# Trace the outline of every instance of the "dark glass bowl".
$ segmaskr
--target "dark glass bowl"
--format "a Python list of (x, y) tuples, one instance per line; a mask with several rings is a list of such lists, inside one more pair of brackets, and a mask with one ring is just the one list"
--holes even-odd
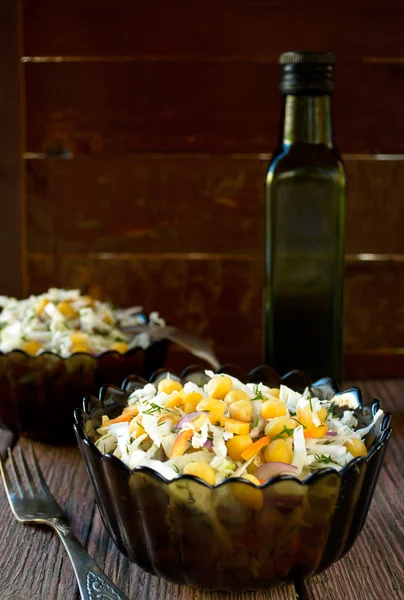
[(75, 440), (72, 428), (74, 409), (81, 405), (83, 396), (90, 394), (97, 394), (101, 386), (106, 383), (120, 385), (123, 379), (132, 373), (147, 377), (154, 371), (163, 365), (167, 348), (167, 341), (153, 342), (145, 351), (139, 347), (124, 354), (113, 351), (108, 351), (97, 356), (93, 356), (87, 353), (77, 353), (65, 358), (51, 352), (46, 352), (34, 357), (21, 350), (15, 350), (4, 354), (0, 352), (0, 425), (20, 434), (24, 434), (34, 439), (57, 444), (73, 443)]
[[(290, 475), (277, 476), (258, 488), (243, 479), (229, 479), (213, 487), (196, 477), (184, 475), (169, 482), (148, 467), (140, 467), (131, 471), (118, 459), (110, 454), (102, 455), (91, 440), (91, 431), (100, 424), (101, 415), (106, 413), (112, 418), (120, 413), (130, 392), (146, 383), (138, 377), (129, 377), (120, 389), (109, 385), (102, 389), (99, 398), (87, 397), (84, 401), (84, 410), (75, 411), (75, 432), (105, 527), (121, 552), (145, 570), (178, 583), (214, 590), (257, 590), (321, 572), (343, 556), (353, 545), (365, 522), (391, 431), (389, 414), (385, 414), (365, 440), (369, 451), (366, 457), (355, 458), (339, 472), (327, 467), (312, 474), (303, 482)], [(302, 372), (292, 372), (281, 379), (270, 367), (260, 367), (247, 375), (237, 368), (224, 367), (219, 371), (232, 374), (245, 382), (263, 382), (273, 388), (281, 383), (301, 392), (309, 382)], [(356, 415), (361, 426), (367, 425), (380, 406), (376, 400), (371, 407), (362, 406), (360, 391), (355, 388), (349, 391), (357, 403)], [(322, 379), (312, 385), (317, 396), (328, 398), (339, 392), (331, 379)], [(200, 367), (192, 367), (183, 372), (180, 380), (198, 383), (207, 378)], [(151, 380), (167, 375), (160, 371)]]

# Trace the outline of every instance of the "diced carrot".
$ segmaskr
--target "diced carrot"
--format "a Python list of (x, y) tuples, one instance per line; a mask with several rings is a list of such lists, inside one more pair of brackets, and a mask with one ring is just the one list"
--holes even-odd
[(265, 446), (269, 444), (270, 440), (268, 436), (264, 436), (251, 445), (247, 447), (247, 448), (241, 455), (242, 459), (246, 461), (253, 457), (255, 455)]
[(188, 442), (192, 437), (194, 433), (194, 430), (185, 430), (180, 432), (176, 440), (175, 441), (170, 454), (170, 459), (181, 456), (183, 455), (187, 447)]

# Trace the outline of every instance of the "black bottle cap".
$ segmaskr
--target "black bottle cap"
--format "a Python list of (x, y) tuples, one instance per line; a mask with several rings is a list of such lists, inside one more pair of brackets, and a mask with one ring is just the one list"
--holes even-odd
[(289, 51), (281, 54), (279, 58), (279, 63), (281, 67), (281, 76), (279, 88), (281, 94), (285, 95), (289, 94), (296, 95), (311, 95), (330, 94), (334, 91), (333, 73), (335, 62), (335, 56), (331, 52), (293, 51)]

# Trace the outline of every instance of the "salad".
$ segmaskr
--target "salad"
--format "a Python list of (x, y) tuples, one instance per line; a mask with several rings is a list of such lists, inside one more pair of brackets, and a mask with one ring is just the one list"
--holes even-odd
[(230, 477), (243, 477), (258, 486), (278, 474), (291, 474), (302, 480), (315, 471), (327, 467), (339, 470), (355, 457), (368, 455), (363, 439), (383, 413), (380, 409), (367, 427), (359, 428), (355, 411), (357, 407), (351, 393), (340, 394), (327, 401), (314, 396), (308, 387), (302, 395), (283, 385), (279, 388), (270, 388), (262, 383), (244, 383), (229, 375), (216, 375), (211, 371), (206, 371), (209, 381), (201, 387), (189, 381), (183, 386), (178, 380), (167, 378), (160, 380), (156, 386), (150, 383), (132, 392), (121, 415), (111, 419), (104, 413), (101, 426), (95, 429), (91, 420), (86, 424), (87, 433), (92, 436), (101, 454), (111, 453), (121, 460), (131, 469), (142, 466), (151, 467), (169, 481), (183, 474), (196, 476), (213, 486)]
[(80, 291), (75, 289), (70, 290), (51, 288), (46, 293), (21, 300), (0, 295), (0, 306), (2, 310), (0, 317), (0, 352), (6, 353), (19, 348), (34, 357), (48, 350), (65, 357), (78, 352), (84, 352), (96, 355), (109, 350), (125, 353), (135, 347), (147, 347), (150, 343), (147, 330), (133, 337), (125, 334), (122, 329), (139, 325), (165, 325), (164, 320), (159, 317), (158, 313), (151, 313), (148, 322), (140, 307), (133, 307), (126, 309), (115, 309), (109, 304), (95, 299), (87, 295), (81, 295)]

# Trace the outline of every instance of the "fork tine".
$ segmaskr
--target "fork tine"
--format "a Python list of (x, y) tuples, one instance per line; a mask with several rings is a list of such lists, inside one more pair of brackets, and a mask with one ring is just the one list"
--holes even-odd
[(1, 458), (0, 459), (0, 472), (8, 498), (10, 498), (10, 495), (14, 493), (14, 491), (5, 466)]
[(21, 478), (12, 453), (10, 447), (8, 447), (8, 455), (12, 468), (17, 486), (18, 491), (20, 496), (23, 497), (24, 494), (22, 484)]
[(20, 462), (21, 467), (22, 465), (22, 471), (24, 475), (28, 485), (29, 491), (32, 497), (34, 496), (35, 491), (33, 485), (34, 481), (29, 469), (23, 453), (21, 447), (18, 447), (18, 451)]
[(32, 445), (30, 445), (30, 451), (32, 459), (38, 479), (40, 483), (40, 485), (41, 491), (51, 497), (52, 497), (51, 493), (48, 487), (45, 479), (41, 470), (35, 454)]

